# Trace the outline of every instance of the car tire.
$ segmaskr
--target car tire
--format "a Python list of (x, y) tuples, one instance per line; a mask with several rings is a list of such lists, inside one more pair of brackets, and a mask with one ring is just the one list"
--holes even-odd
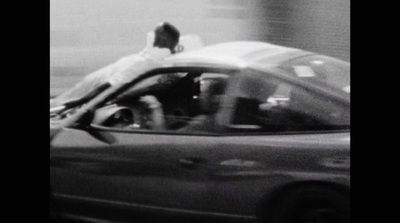
[(305, 188), (299, 188), (286, 193), (283, 198), (279, 199), (273, 211), (269, 222), (274, 223), (350, 223), (350, 203), (349, 194), (328, 188), (320, 187), (307, 187)]

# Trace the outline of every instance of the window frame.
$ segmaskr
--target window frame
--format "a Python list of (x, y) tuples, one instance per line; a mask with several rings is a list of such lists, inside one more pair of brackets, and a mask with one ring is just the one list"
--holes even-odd
[[(94, 111), (123, 94), (136, 85), (147, 79), (160, 75), (164, 74), (165, 75), (172, 73), (190, 72), (213, 73), (219, 73), (228, 75), (230, 80), (233, 80), (228, 82), (228, 87), (225, 92), (225, 95), (229, 96), (230, 83), (235, 81), (237, 77), (241, 76), (242, 70), (237, 68), (228, 67), (220, 66), (219, 67), (213, 66), (176, 66), (174, 67), (167, 67), (157, 68), (145, 73), (139, 78), (136, 79), (131, 82), (118, 87), (112, 92), (106, 96), (101, 97), (101, 99), (95, 99), (98, 103), (90, 102), (96, 104), (93, 107), (93, 111)], [(172, 130), (157, 130), (135, 129), (126, 129), (109, 127), (93, 124), (91, 122), (90, 127), (93, 129), (99, 131), (114, 132), (118, 133), (147, 134), (189, 135), (194, 135), (205, 136), (209, 135), (214, 136), (218, 136), (225, 135), (226, 131), (214, 132), (180, 132)], [(220, 123), (219, 124), (223, 125), (224, 121), (224, 117), (226, 117), (226, 106), (224, 104), (230, 100), (224, 100), (221, 107), (218, 112), (217, 116)]]

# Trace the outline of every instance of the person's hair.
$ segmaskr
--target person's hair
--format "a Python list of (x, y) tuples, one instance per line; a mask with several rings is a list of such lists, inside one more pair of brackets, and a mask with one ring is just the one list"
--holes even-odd
[(157, 27), (154, 32), (155, 32), (155, 38), (153, 46), (163, 48), (169, 48), (172, 53), (179, 41), (180, 35), (180, 33), (178, 29), (169, 23), (168, 22), (164, 22), (158, 26)]

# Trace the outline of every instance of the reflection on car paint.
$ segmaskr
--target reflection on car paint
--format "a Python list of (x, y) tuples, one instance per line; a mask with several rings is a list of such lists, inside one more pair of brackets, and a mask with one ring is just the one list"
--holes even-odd
[(238, 159), (232, 159), (230, 160), (226, 160), (221, 162), (220, 165), (227, 166), (231, 166), (248, 167), (253, 167), (257, 165), (257, 162), (255, 161), (246, 160)]
[(324, 159), (321, 163), (322, 165), (330, 168), (341, 169), (350, 169), (350, 157), (332, 157), (334, 158), (330, 158)]

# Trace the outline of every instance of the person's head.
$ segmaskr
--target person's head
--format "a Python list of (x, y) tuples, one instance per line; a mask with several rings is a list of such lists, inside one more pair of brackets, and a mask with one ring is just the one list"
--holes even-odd
[(174, 53), (174, 50), (178, 43), (179, 42), (180, 34), (179, 30), (168, 22), (164, 22), (159, 25), (158, 25), (154, 31), (155, 35), (155, 39), (153, 45), (155, 47), (163, 48), (167, 48), (170, 49), (171, 53)]

